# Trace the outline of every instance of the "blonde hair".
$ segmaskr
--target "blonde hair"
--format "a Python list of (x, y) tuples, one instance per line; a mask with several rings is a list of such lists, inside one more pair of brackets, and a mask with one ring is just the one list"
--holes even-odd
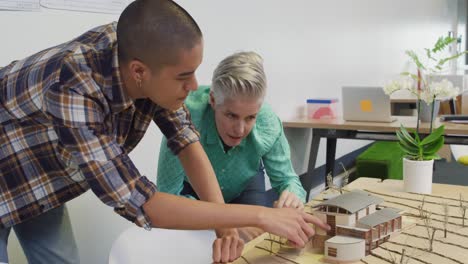
[(223, 59), (218, 65), (214, 71), (212, 81), (212, 85), (211, 89), (216, 105), (223, 104), (226, 98), (248, 97), (253, 99), (257, 98), (262, 103), (266, 93), (266, 78), (263, 66), (263, 60), (261, 56), (254, 52), (238, 52)]

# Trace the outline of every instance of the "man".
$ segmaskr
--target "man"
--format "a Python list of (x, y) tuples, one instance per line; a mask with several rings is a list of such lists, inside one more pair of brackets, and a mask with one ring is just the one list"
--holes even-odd
[[(167, 0), (136, 0), (125, 9), (118, 22), (98, 27), (68, 42), (40, 52), (22, 60), (13, 62), (0, 70), (0, 245), (0, 262), (7, 262), (6, 243), (11, 227), (17, 233), (30, 263), (78, 263), (79, 259), (64, 204), (90, 188), (101, 201), (114, 208), (117, 213), (140, 226), (185, 229), (216, 229), (219, 239), (214, 250), (215, 261), (229, 261), (238, 257), (243, 244), (232, 228), (253, 225), (285, 237), (301, 247), (314, 232), (305, 222), (321, 223), (311, 216), (291, 210), (277, 210), (262, 208), (225, 205), (212, 168), (198, 141), (198, 134), (191, 123), (189, 114), (183, 102), (190, 91), (196, 89), (197, 82), (194, 74), (202, 59), (203, 41), (201, 32), (192, 17), (174, 2)], [(144, 134), (153, 119), (168, 139), (168, 145), (180, 159), (201, 199), (212, 202), (197, 202), (158, 192), (156, 186), (138, 172), (128, 155)], [(185, 221), (185, 215), (191, 215), (191, 221)]]

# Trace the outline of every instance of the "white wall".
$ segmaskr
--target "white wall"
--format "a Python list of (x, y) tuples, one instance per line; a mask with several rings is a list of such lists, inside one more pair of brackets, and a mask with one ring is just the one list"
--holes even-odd
[[(309, 0), (255, 0), (220, 1), (212, 0), (178, 0), (180, 4), (186, 8), (200, 24), (205, 36), (205, 52), (204, 61), (198, 72), (200, 83), (208, 84), (215, 65), (224, 57), (238, 50), (255, 50), (264, 57), (269, 83), (268, 101), (282, 118), (297, 116), (307, 97), (340, 97), (340, 87), (344, 85), (375, 85), (382, 84), (402, 70), (406, 61), (404, 50), (431, 46), (436, 38), (451, 29), (456, 22), (456, 0), (356, 0), (350, 1), (329, 0), (325, 1)], [(13, 60), (22, 58), (34, 52), (68, 40), (92, 27), (117, 19), (118, 15), (91, 14), (74, 12), (45, 10), (33, 13), (0, 11), (0, 25), (7, 25), (2, 27), (0, 65), (4, 65)], [(78, 240), (83, 263), (104, 263), (112, 241), (129, 223), (115, 215), (110, 208), (103, 205), (90, 192), (69, 203), (74, 230)], [(155, 178), (157, 156), (161, 134), (153, 125), (142, 142), (131, 155), (141, 172), (151, 178)], [(292, 132), (299, 141), (292, 139), (294, 162), (299, 174), (305, 170), (303, 157), (307, 160), (305, 145), (302, 140), (310, 140), (308, 132)], [(363, 142), (338, 141), (337, 157), (362, 146)], [(13, 263), (25, 263), (20, 256), (17, 243), (12, 239), (10, 251)], [(324, 163), (324, 148), (320, 147), (318, 166)]]
[[(268, 0), (212, 1), (208, 0), (194, 1), (179, 1), (198, 21), (205, 35), (205, 61), (198, 73), (200, 83), (209, 83), (212, 70), (221, 59), (234, 51), (243, 50), (256, 50), (264, 57), (269, 86), (268, 100), (279, 115), (283, 118), (290, 118), (302, 114), (306, 99), (313, 97), (337, 97), (341, 100), (340, 88), (344, 85), (382, 85), (406, 67), (407, 61), (403, 51), (407, 49), (417, 49), (431, 46), (438, 36), (447, 34), (458, 22), (456, 18), (457, 0), (419, 0), (403, 1), (365, 0), (349, 1), (339, 0), (317, 1), (292, 1)], [(305, 172), (308, 159), (308, 144), (300, 144), (305, 141), (310, 142), (310, 131), (291, 129), (287, 129), (286, 135), (294, 134), (294, 138), (299, 140), (299, 144), (294, 144), (293, 163), (298, 174)], [(339, 157), (368, 143), (368, 141), (359, 141), (339, 140), (336, 156)], [(325, 161), (325, 145), (323, 139), (316, 166), (324, 165)]]

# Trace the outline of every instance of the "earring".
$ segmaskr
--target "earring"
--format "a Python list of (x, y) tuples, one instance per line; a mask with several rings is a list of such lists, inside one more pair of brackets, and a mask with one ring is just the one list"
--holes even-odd
[(142, 83), (141, 79), (137, 79), (136, 83), (138, 91), (139, 89), (140, 91), (142, 87)]

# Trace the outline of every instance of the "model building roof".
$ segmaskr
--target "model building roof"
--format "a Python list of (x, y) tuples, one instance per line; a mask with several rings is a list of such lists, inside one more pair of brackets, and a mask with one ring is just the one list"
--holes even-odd
[(346, 210), (350, 212), (350, 213), (354, 213), (371, 205), (376, 204), (381, 204), (384, 200), (378, 197), (370, 195), (369, 193), (362, 191), (353, 190), (353, 191), (346, 193), (325, 201), (313, 207), (331, 206), (335, 206)]
[(375, 212), (358, 220), (358, 223), (369, 227), (373, 227), (399, 217), (401, 215), (397, 212), (401, 211), (399, 209), (391, 208), (383, 208), (385, 209), (378, 210)]
[(350, 244), (359, 243), (363, 241), (364, 241), (364, 239), (345, 236), (338, 235), (331, 238), (326, 241), (327, 242), (335, 244)]

